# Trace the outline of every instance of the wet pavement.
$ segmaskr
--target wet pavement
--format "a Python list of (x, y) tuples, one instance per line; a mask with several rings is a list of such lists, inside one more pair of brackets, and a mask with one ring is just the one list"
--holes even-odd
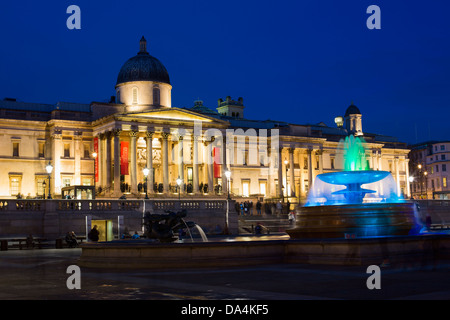
[(140, 299), (163, 300), (240, 300), (244, 299), (259, 300), (304, 300), (347, 299), (450, 299), (450, 281), (448, 277), (450, 269), (450, 261), (438, 263), (434, 265), (406, 265), (385, 267), (381, 268), (381, 289), (367, 289), (367, 279), (372, 275), (367, 272), (367, 266), (335, 266), (292, 264), (283, 264), (217, 269), (189, 269), (150, 271), (142, 270), (104, 270), (81, 268), (81, 289), (68, 289), (66, 282), (71, 275), (66, 269), (71, 265), (76, 265), (82, 249), (54, 249), (12, 250), (0, 252), (0, 299), (5, 300), (39, 299), (60, 300), (129, 300)]

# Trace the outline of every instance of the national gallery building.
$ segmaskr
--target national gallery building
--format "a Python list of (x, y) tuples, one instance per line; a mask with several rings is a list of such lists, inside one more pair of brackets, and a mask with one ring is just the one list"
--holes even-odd
[[(298, 124), (269, 120), (253, 120), (245, 118), (245, 107), (243, 98), (234, 99), (229, 96), (219, 100), (215, 110), (206, 106), (198, 99), (191, 108), (172, 107), (171, 98), (172, 88), (167, 70), (159, 60), (148, 53), (146, 40), (142, 37), (139, 52), (122, 66), (117, 77), (116, 94), (109, 103), (97, 102), (86, 104), (59, 102), (55, 105), (23, 102), (8, 97), (0, 101), (0, 198), (14, 198), (18, 196), (43, 198), (50, 194), (54, 198), (61, 197), (63, 191), (72, 186), (95, 186), (96, 196), (101, 198), (136, 197), (175, 197), (231, 196), (275, 198), (287, 198), (292, 202), (304, 200), (317, 174), (342, 170), (342, 160), (339, 156), (339, 142), (350, 134), (361, 136), (365, 139), (366, 155), (371, 169), (390, 171), (397, 185), (399, 195), (410, 197), (407, 146), (393, 137), (364, 132), (361, 112), (353, 103), (343, 111), (344, 115), (335, 118), (335, 126), (330, 127), (322, 123), (311, 125)], [(88, 198), (89, 194), (84, 191), (72, 195), (77, 198)]]

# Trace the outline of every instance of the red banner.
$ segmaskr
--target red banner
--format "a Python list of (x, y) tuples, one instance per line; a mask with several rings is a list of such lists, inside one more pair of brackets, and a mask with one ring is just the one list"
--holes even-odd
[(213, 155), (214, 161), (213, 165), (214, 171), (214, 178), (220, 178), (221, 176), (221, 167), (220, 162), (221, 164), (220, 153), (220, 148), (214, 148), (213, 151)]
[(99, 180), (99, 171), (98, 154), (99, 154), (98, 149), (98, 139), (96, 136), (94, 139), (94, 151), (97, 155), (94, 160), (95, 164), (95, 169), (94, 176), (95, 182), (98, 182)]
[(121, 160), (120, 165), (121, 171), (121, 175), (127, 175), (129, 174), (128, 167), (128, 158), (129, 142), (124, 141), (122, 142), (121, 143), (121, 157), (120, 155)]

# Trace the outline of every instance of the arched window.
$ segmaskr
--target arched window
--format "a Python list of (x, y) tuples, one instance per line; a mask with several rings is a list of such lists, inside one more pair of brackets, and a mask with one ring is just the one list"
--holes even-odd
[(137, 104), (138, 102), (138, 89), (137, 87), (133, 87), (132, 90), (132, 104)]
[(158, 87), (154, 87), (153, 90), (153, 104), (156, 105), (160, 105), (160, 89)]

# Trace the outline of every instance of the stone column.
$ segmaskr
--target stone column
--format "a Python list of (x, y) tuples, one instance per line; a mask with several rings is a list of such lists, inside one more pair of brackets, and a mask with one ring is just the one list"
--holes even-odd
[(53, 170), (51, 174), (52, 179), (50, 187), (52, 194), (61, 194), (61, 164), (62, 142), (62, 134), (61, 130), (55, 130), (52, 135), (52, 150)]
[(131, 168), (130, 172), (131, 192), (133, 194), (137, 194), (138, 190), (137, 189), (137, 138), (138, 132), (136, 131), (130, 131), (129, 134), (131, 139), (130, 148), (130, 156)]
[(208, 194), (213, 194), (214, 192), (214, 164), (213, 149), (212, 144), (214, 140), (214, 137), (211, 137), (211, 142), (208, 142), (207, 150), (206, 154), (207, 158), (206, 165), (207, 165), (208, 183)]
[(164, 193), (168, 193), (169, 191), (169, 167), (168, 146), (168, 140), (170, 135), (171, 134), (166, 132), (162, 132), (162, 152), (163, 172), (163, 185)]
[(81, 152), (82, 154), (81, 145), (81, 139), (82, 133), (78, 131), (74, 133), (75, 150), (74, 175), (74, 185), (81, 185)]
[(282, 152), (282, 148), (279, 148), (279, 151), (277, 156), (278, 174), (278, 195), (279, 197), (283, 197), (283, 174), (283, 167)]
[(147, 178), (147, 193), (151, 194), (154, 193), (153, 185), (154, 185), (153, 163), (153, 149), (152, 144), (153, 136), (154, 132), (148, 131), (146, 133), (146, 153), (147, 151), (146, 160), (146, 165), (149, 170), (149, 174)]
[(119, 129), (115, 129), (114, 131), (113, 129), (114, 141), (114, 193), (115, 197), (116, 197), (120, 196), (121, 192), (120, 187), (120, 172), (121, 174), (120, 167), (120, 138), (121, 130)]
[(294, 155), (294, 148), (289, 148), (289, 160), (290, 178), (290, 182), (291, 196), (294, 197), (295, 197), (295, 174)]
[(406, 179), (406, 191), (408, 199), (412, 198), (411, 197), (411, 191), (409, 179), (409, 159), (405, 159), (404, 163), (405, 167)]
[(96, 189), (97, 189), (104, 186), (104, 178), (105, 176), (103, 170), (105, 166), (104, 165), (105, 155), (104, 150), (104, 146), (105, 136), (102, 132), (98, 137), (98, 152), (97, 156), (98, 160), (98, 169), (97, 167), (98, 175), (98, 182), (96, 182)]
[(193, 135), (192, 139), (193, 143), (193, 191), (196, 195), (199, 191), (199, 170), (198, 145), (198, 141), (200, 138), (199, 136)]
[(395, 179), (396, 181), (397, 191), (397, 195), (400, 196), (401, 194), (400, 182), (399, 167), (399, 159), (397, 156), (394, 160)]
[(319, 174), (322, 174), (323, 172), (323, 150), (321, 149), (317, 151), (319, 166)]
[(106, 172), (105, 176), (106, 180), (106, 184), (105, 185), (108, 191), (109, 192), (110, 192), (111, 184), (111, 176), (112, 166), (111, 147), (112, 132), (107, 132), (106, 135), (106, 169), (105, 167)]
[(378, 152), (378, 170), (382, 171), (383, 170), (382, 161), (382, 153), (380, 149)]
[(307, 151), (308, 171), (308, 193), (310, 189), (311, 190), (313, 182), (313, 175), (312, 158), (312, 154), (313, 150), (310, 148), (309, 148), (305, 151)]
[(178, 138), (178, 175), (182, 180), (182, 182), (180, 186), (180, 193), (184, 193), (185, 191), (184, 185), (185, 185), (184, 171), (184, 167), (183, 148), (184, 148), (183, 143), (183, 136), (179, 135)]
[(304, 160), (302, 152), (299, 150), (298, 154), (299, 164), (300, 173), (299, 177), (300, 181), (299, 186), (299, 192), (298, 197), (300, 200), (302, 196), (304, 191), (304, 179), (303, 175), (304, 165)]

